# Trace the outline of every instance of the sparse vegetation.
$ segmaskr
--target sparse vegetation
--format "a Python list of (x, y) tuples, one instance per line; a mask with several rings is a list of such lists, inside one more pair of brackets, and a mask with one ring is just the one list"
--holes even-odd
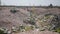
[[(51, 13), (52, 13), (52, 11), (54, 11), (55, 9), (54, 9), (52, 4), (49, 5), (49, 7), (50, 9), (48, 9), (48, 11), (46, 10), (46, 8), (43, 9), (43, 8), (41, 9), (41, 8), (38, 8), (38, 10), (37, 10), (37, 8), (36, 8), (36, 11), (37, 11), (36, 14), (34, 8), (30, 9), (30, 10), (26, 10), (26, 13), (24, 13), (25, 9), (22, 9), (20, 10), (21, 11), (21, 13), (19, 12), (19, 13), (17, 13), (18, 11), (17, 9), (12, 9), (12, 10), (10, 10), (11, 13), (8, 14), (8, 12), (6, 13), (6, 10), (4, 10), (6, 14), (2, 15), (4, 13), (3, 11), (1, 12), (1, 16), (4, 16), (4, 17), (2, 17), (0, 22), (3, 24), (4, 23), (4, 26), (8, 24), (9, 26), (8, 28), (10, 27), (13, 27), (13, 28), (11, 29), (12, 30), (12, 32), (16, 32), (17, 33), (17, 32), (25, 32), (25, 31), (35, 30), (35, 29), (40, 31), (45, 31), (45, 30), (51, 31), (53, 30), (60, 33), (60, 28), (59, 27), (60, 27), (60, 21), (57, 15), (54, 13), (54, 14), (51, 14), (49, 13), (49, 14), (46, 14), (44, 11), (46, 10), (47, 12), (51, 10), (52, 10)], [(41, 15), (40, 14), (37, 14), (38, 11), (40, 11), (40, 10), (43, 11), (41, 13), (42, 13)], [(7, 30), (3, 29), (4, 31), (0, 31), (1, 34), (3, 32)], [(24, 24), (19, 26), (18, 24)], [(13, 27), (14, 24), (17, 27)], [(10, 22), (7, 22), (7, 20)], [(5, 15), (7, 16), (6, 18)], [(53, 9), (51, 9), (52, 7)], [(29, 16), (27, 14), (29, 14)], [(10, 17), (8, 17), (10, 15)], [(27, 15), (27, 16), (25, 16), (25, 15)], [(41, 15), (43, 16), (41, 17)], [(27, 18), (25, 19), (25, 17)], [(2, 23), (1, 21), (3, 21)], [(21, 21), (22, 23), (20, 23)], [(17, 24), (17, 26), (15, 24)], [(15, 19), (15, 18), (17, 18)], [(6, 19), (4, 20), (4, 19)], [(21, 10), (22, 10), (22, 11)], [(29, 11), (30, 11), (30, 12)], [(40, 13), (40, 12), (39, 12)], [(12, 13), (12, 14), (11, 13)], [(16, 13), (16, 14), (15, 13)], [(27, 14), (26, 14), (27, 13)], [(44, 14), (43, 14), (44, 13)], [(8, 15), (7, 15), (8, 14)], [(11, 14), (11, 15), (10, 15)], [(14, 14), (14, 15), (13, 14)], [(17, 14), (17, 15), (16, 15)], [(24, 15), (25, 14), (25, 15)], [(43, 15), (42, 14), (43, 14)], [(4, 17), (5, 17), (5, 18)], [(20, 18), (21, 17), (21, 18)], [(22, 22), (23, 21), (23, 22)], [(11, 24), (10, 23), (11, 23)], [(12, 23), (13, 23), (13, 24)], [(11, 24), (12, 24), (12, 25)], [(11, 25), (11, 26), (10, 25)], [(7, 26), (6, 26), (7, 27)], [(58, 27), (59, 26), (59, 27)], [(55, 29), (54, 29), (55, 28)], [(8, 31), (7, 31), (8, 32)], [(6, 34), (7, 34), (7, 33)]]
[[(45, 14), (43, 17), (35, 18), (36, 14), (35, 16), (34, 14), (31, 10), (30, 14), (30, 18), (24, 21), (25, 22), (26, 22), (35, 26), (36, 27), (37, 26), (40, 30), (41, 31), (47, 30), (52, 31), (52, 29), (58, 25), (57, 23), (59, 20), (58, 21), (58, 16), (54, 14)], [(26, 30), (29, 30), (30, 28), (31, 27), (27, 27)], [(50, 5), (51, 8), (54, 6)], [(38, 17), (38, 16), (37, 15), (37, 17)], [(36, 19), (38, 20), (35, 20)], [(53, 21), (54, 20), (56, 21)], [(37, 23), (39, 24), (36, 24)]]

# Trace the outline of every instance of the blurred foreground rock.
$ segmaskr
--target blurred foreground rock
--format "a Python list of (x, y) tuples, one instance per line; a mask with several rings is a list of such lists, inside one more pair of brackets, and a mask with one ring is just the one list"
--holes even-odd
[(34, 30), (32, 31), (23, 32), (17, 33), (12, 33), (15, 34), (59, 34), (59, 33), (48, 31), (38, 31)]

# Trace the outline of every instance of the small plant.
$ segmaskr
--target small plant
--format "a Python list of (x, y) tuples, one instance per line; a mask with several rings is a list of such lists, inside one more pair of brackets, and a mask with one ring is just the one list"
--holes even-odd
[(56, 29), (55, 32), (56, 32), (60, 33), (60, 27)]
[(14, 9), (9, 11), (12, 13), (15, 13), (19, 10)]
[(25, 31), (28, 31), (34, 29), (30, 26), (26, 26), (25, 29)]
[(38, 29), (41, 31), (45, 31), (45, 28), (41, 27)]
[(16, 27), (12, 27), (12, 32), (17, 32), (17, 31)]
[(0, 34), (8, 34), (6, 33), (8, 32), (4, 33), (6, 31), (2, 28), (0, 28)]
[(25, 28), (25, 26), (21, 25), (20, 25), (18, 29), (18, 31), (22, 32), (26, 31), (24, 30)]

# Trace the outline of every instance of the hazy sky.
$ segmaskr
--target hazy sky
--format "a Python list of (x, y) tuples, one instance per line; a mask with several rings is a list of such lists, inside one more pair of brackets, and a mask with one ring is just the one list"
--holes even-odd
[(36, 6), (43, 5), (47, 5), (51, 4), (60, 6), (60, 0), (0, 0), (2, 1), (2, 5), (22, 5), (20, 6), (24, 5), (23, 6), (29, 5), (27, 6), (31, 6), (36, 5), (34, 6), (38, 5)]

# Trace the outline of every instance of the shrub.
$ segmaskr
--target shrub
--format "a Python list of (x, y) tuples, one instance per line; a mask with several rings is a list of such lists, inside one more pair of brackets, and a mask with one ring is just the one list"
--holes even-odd
[(51, 8), (53, 8), (53, 5), (51, 4), (48, 6)]
[(60, 27), (56, 29), (55, 32), (56, 32), (60, 33)]
[(9, 11), (12, 13), (16, 13), (18, 10), (13, 9)]
[(6, 34), (8, 33), (4, 33), (4, 31), (0, 29), (0, 34)]

